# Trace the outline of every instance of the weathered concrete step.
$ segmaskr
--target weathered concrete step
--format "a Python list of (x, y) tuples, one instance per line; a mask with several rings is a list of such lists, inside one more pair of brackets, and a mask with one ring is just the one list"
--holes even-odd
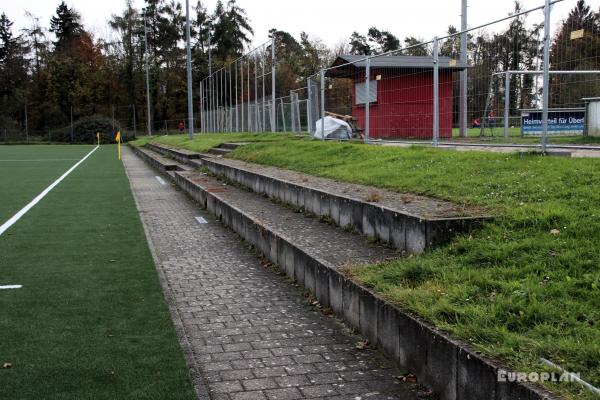
[(217, 148), (212, 148), (207, 151), (211, 154), (217, 155), (224, 156), (231, 152), (232, 150), (229, 149), (216, 147)]
[(196, 152), (189, 151), (184, 149), (178, 149), (163, 145), (159, 145), (152, 143), (148, 143), (144, 146), (155, 152), (173, 159), (181, 163), (187, 163), (191, 160), (200, 158), (200, 154)]
[(138, 147), (133, 147), (134, 152), (152, 166), (162, 172), (166, 172), (171, 171), (180, 170), (184, 169), (181, 164), (169, 159), (164, 157), (160, 154), (156, 152), (146, 149)]
[(227, 143), (223, 143), (217, 147), (230, 150), (234, 150), (241, 146), (248, 144), (245, 142), (233, 143), (235, 142), (231, 142)]
[[(260, 239), (254, 236), (268, 233), (277, 242), (284, 241), (296, 247), (315, 262), (340, 271), (345, 267), (373, 264), (399, 257), (399, 253), (385, 246), (367, 242), (360, 236), (350, 233), (284, 206), (272, 202), (264, 197), (252, 192), (230, 185), (201, 173), (177, 171), (174, 175), (175, 182), (205, 207), (229, 225), (233, 222), (224, 206), (242, 214), (246, 219), (259, 228), (251, 233), (244, 231), (247, 240), (254, 245), (260, 245)], [(273, 262), (277, 262), (276, 250), (271, 246), (261, 248), (266, 255), (273, 257)], [(298, 281), (303, 281), (303, 277), (297, 276)]]
[(469, 211), (449, 202), (407, 194), (402, 194), (360, 185), (339, 182), (329, 179), (316, 177), (287, 170), (228, 159), (205, 158), (201, 161), (211, 172), (248, 187), (255, 192), (306, 210), (320, 216), (329, 218), (338, 225), (344, 227), (348, 226), (363, 234), (391, 244), (396, 248), (412, 254), (420, 254), (428, 248), (446, 242), (458, 233), (467, 232), (489, 217), (477, 213), (469, 214)]
[[(179, 186), (241, 236), (256, 247), (272, 262), (280, 266), (285, 273), (313, 292), (322, 305), (330, 307), (333, 311), (377, 346), (404, 370), (414, 373), (420, 382), (431, 389), (444, 400), (478, 400), (482, 399), (499, 400), (558, 400), (558, 397), (534, 385), (498, 380), (499, 370), (508, 370), (497, 363), (481, 356), (471, 349), (469, 345), (453, 339), (411, 314), (399, 309), (346, 277), (340, 269), (344, 261), (331, 265), (331, 258), (325, 255), (322, 260), (314, 253), (327, 253), (328, 248), (319, 243), (317, 249), (311, 248), (312, 244), (304, 240), (310, 234), (312, 225), (307, 225), (297, 217), (277, 222), (288, 210), (274, 204), (257, 202), (255, 195), (196, 172), (184, 171), (176, 171), (168, 173)], [(363, 254), (361, 260), (366, 260), (373, 256), (379, 259), (390, 249), (374, 254)], [(334, 249), (338, 245), (327, 236), (322, 239)], [(268, 207), (266, 213), (256, 209), (258, 203)]]

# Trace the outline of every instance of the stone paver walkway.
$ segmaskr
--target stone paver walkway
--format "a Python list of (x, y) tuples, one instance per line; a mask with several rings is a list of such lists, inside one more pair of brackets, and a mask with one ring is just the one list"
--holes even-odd
[[(184, 195), (169, 184), (163, 186), (155, 177), (157, 173), (126, 148), (123, 159), (154, 256), (178, 334), (200, 398), (220, 400), (263, 399), (401, 399), (405, 400), (418, 398), (414, 387), (397, 379), (400, 372), (376, 350), (357, 351), (354, 344), (360, 340), (335, 319), (325, 316), (309, 304), (301, 291), (286, 279), (262, 266), (257, 257), (237, 236), (195, 205)], [(202, 216), (208, 223), (200, 224), (196, 218)]]

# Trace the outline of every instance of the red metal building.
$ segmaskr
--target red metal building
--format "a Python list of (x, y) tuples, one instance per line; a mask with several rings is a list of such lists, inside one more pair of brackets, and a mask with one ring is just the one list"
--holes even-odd
[[(411, 138), (431, 139), (433, 135), (433, 57), (401, 56), (383, 56), (371, 59), (370, 94), (370, 138), (376, 139)], [(366, 95), (365, 74), (366, 61), (361, 61), (365, 56), (341, 55), (335, 61), (332, 67), (339, 67), (327, 70), (327, 76), (333, 78), (344, 78), (352, 80), (352, 115), (359, 127), (364, 128)], [(447, 57), (439, 57), (439, 127), (440, 137), (451, 137), (453, 116), (453, 74), (465, 68), (458, 62)]]

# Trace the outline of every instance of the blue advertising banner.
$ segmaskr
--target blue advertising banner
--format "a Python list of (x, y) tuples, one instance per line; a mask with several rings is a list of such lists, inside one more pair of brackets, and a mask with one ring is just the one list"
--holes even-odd
[[(570, 109), (550, 109), (548, 113), (548, 134), (567, 134), (574, 135), (578, 134), (582, 135), (584, 131), (585, 119), (585, 108), (572, 108)], [(542, 110), (521, 110), (521, 133), (524, 135), (542, 135)]]

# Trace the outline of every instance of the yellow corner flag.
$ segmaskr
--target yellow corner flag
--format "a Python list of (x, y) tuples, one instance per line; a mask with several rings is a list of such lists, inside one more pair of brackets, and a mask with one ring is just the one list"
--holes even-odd
[(120, 131), (117, 131), (117, 133), (115, 139), (117, 141), (118, 145), (118, 159), (121, 160), (121, 150), (120, 152), (121, 136)]
[(97, 145), (100, 146), (100, 134), (98, 131), (96, 135), (97, 139)]

